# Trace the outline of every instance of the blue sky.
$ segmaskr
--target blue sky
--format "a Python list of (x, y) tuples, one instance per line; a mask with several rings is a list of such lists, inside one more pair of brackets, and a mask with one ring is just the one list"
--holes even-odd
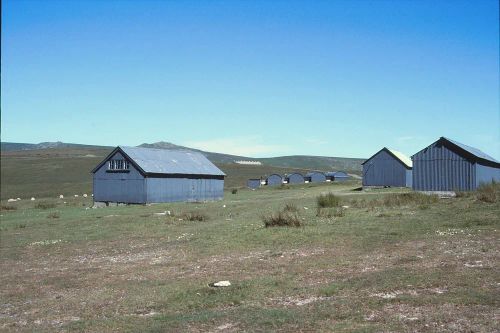
[(58, 141), (106, 145), (135, 145), (145, 142), (166, 141), (212, 151), (251, 156), (310, 155), (368, 157), (385, 145), (411, 155), (443, 135), (478, 148), (500, 159), (499, 50), (499, 10), (497, 1), (403, 1), (270, 1), (40, 1), (4, 0), (2, 11), (2, 141), (25, 142)]

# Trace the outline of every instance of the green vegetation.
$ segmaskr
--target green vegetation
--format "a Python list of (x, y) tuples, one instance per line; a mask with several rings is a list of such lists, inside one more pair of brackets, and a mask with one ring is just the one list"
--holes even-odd
[(317, 205), (319, 208), (323, 208), (336, 207), (340, 205), (340, 198), (332, 193), (328, 193), (326, 194), (322, 194), (317, 197), (316, 202), (317, 200)]
[[(359, 183), (328, 183), (314, 186), (292, 186), (284, 192), (267, 187), (256, 191), (239, 188), (237, 197), (228, 193), (223, 201), (207, 203), (182, 203), (124, 206), (90, 209), (91, 198), (43, 199), (43, 203), (54, 204), (56, 210), (35, 208), (35, 203), (25, 200), (8, 203), (16, 209), (2, 210), (0, 228), (0, 305), (2, 309), (0, 327), (7, 331), (177, 332), (194, 331), (312, 331), (359, 332), (392, 331), (488, 332), (497, 330), (496, 316), (500, 303), (498, 295), (500, 216), (500, 203), (481, 200), (485, 188), (459, 198), (439, 199), (396, 189), (352, 191)], [(281, 227), (265, 228), (262, 218), (281, 214), (296, 216), (302, 227)], [(336, 206), (323, 208), (318, 217), (317, 198), (326, 192), (339, 199)], [(210, 283), (229, 279), (231, 287), (213, 288)], [(186, 214), (204, 217), (202, 222), (185, 219)], [(491, 185), (498, 199), (499, 185)], [(57, 213), (59, 218), (46, 218)]]

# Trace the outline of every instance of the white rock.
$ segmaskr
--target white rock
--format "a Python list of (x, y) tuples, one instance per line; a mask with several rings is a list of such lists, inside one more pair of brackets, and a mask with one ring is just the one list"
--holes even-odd
[(35, 198), (33, 197), (32, 196), (30, 200), (32, 201), (35, 201)]
[(346, 209), (350, 207), (346, 205), (345, 205), (341, 207), (344, 208)]
[(228, 281), (221, 281), (213, 283), (213, 286), (216, 287), (227, 287), (231, 285), (232, 284)]
[(15, 200), (20, 201), (21, 201), (21, 198), (18, 198)]
[(14, 202), (18, 200), (10, 198), (9, 200), (8, 198), (8, 202)]
[(306, 207), (302, 207), (306, 210), (310, 209), (307, 207)]
[(65, 197), (61, 194), (60, 196), (59, 194), (59, 198), (62, 199)]
[(75, 194), (74, 196), (75, 198), (79, 197), (79, 195)]
[(223, 208), (226, 208), (226, 205), (223, 205)]
[(84, 196), (86, 199), (87, 195), (88, 194), (83, 194), (83, 198)]
[(91, 194), (92, 197), (95, 195)]
[(172, 213), (168, 210), (165, 212), (168, 213), (166, 214), (170, 216), (171, 214)]

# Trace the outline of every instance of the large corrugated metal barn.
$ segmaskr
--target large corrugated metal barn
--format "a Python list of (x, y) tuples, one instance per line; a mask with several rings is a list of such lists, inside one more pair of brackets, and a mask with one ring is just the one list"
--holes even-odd
[(261, 179), (248, 179), (247, 182), (247, 187), (251, 189), (255, 189), (260, 187), (261, 185)]
[(473, 190), (483, 183), (490, 183), (493, 181), (500, 181), (500, 162), (488, 155), (478, 149), (468, 146), (442, 136), (440, 139), (412, 156), (413, 166), (413, 189), (423, 191), (462, 191)]
[(385, 147), (362, 163), (363, 171), (362, 186), (379, 186), (402, 187), (411, 187), (412, 179), (412, 162), (410, 158), (397, 151)]
[(116, 148), (98, 165), (92, 170), (93, 176), (93, 187), (94, 201), (99, 202), (134, 203), (148, 203), (194, 201), (204, 201), (219, 200), (223, 198), (224, 179), (225, 174), (200, 153), (196, 152), (134, 147), (120, 147)]

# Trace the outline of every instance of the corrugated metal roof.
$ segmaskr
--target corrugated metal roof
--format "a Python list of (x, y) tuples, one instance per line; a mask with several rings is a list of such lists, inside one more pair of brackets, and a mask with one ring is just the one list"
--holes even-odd
[(456, 141), (445, 137), (442, 137), (442, 139), (446, 140), (455, 145), (470, 153), (478, 158), (486, 160), (497, 163), (500, 163), (500, 162), (478, 149), (473, 147), (471, 147)]
[(388, 150), (404, 164), (408, 167), (411, 168), (412, 168), (412, 161), (409, 157), (398, 151), (389, 148), (385, 148)]
[(135, 162), (144, 172), (149, 173), (176, 174), (214, 175), (224, 176), (225, 174), (204, 156), (200, 153), (191, 151), (173, 150), (150, 148), (135, 147), (119, 146), (119, 148)]

